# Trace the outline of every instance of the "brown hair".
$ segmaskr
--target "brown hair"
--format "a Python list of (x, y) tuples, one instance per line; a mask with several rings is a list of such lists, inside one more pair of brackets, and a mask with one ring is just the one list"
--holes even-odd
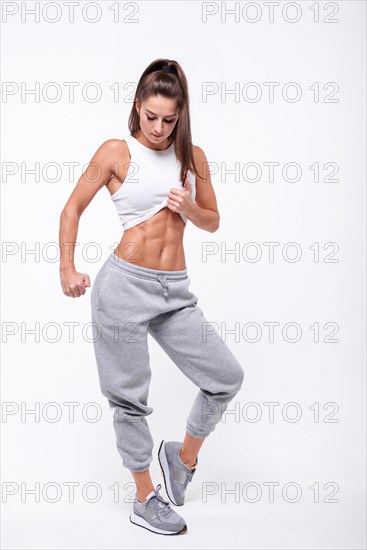
[[(174, 142), (175, 153), (177, 158), (181, 163), (180, 178), (182, 185), (189, 170), (202, 179), (199, 174), (194, 160), (192, 142), (189, 109), (189, 99), (187, 79), (180, 65), (175, 60), (171, 60), (160, 58), (152, 62), (144, 71), (139, 80), (135, 94), (133, 105), (128, 122), (128, 127), (131, 134), (134, 138), (140, 127), (139, 120), (139, 116), (136, 110), (136, 99), (141, 104), (150, 97), (159, 95), (171, 99), (176, 99), (179, 116), (174, 129), (170, 137)], [(162, 66), (168, 66), (173, 73), (162, 71)]]

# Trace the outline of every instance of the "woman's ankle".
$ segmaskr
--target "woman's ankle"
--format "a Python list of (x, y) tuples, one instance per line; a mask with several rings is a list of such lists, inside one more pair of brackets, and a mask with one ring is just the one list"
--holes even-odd
[(182, 449), (182, 447), (179, 452), (179, 457), (181, 461), (182, 462), (187, 466), (191, 468), (193, 468), (196, 464), (196, 457), (195, 460), (192, 456), (190, 457), (186, 457)]
[(139, 502), (141, 502), (141, 503), (146, 501), (146, 497), (153, 491), (154, 491), (154, 487), (153, 487), (149, 489), (142, 489), (136, 492), (136, 497)]

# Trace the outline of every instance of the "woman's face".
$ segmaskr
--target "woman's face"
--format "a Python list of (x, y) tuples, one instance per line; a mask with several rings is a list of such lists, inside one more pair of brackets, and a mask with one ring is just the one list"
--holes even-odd
[(172, 132), (178, 120), (178, 114), (176, 106), (176, 100), (166, 98), (162, 96), (152, 96), (140, 104), (137, 100), (136, 106), (140, 119), (140, 127), (144, 135), (151, 143), (158, 144), (164, 142)]

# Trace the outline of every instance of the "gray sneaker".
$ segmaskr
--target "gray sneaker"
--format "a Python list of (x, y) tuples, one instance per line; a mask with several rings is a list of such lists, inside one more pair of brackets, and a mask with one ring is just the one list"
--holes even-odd
[(170, 535), (183, 534), (187, 532), (187, 526), (185, 521), (180, 515), (170, 508), (169, 502), (163, 499), (159, 493), (162, 485), (158, 484), (155, 490), (148, 494), (146, 500), (142, 503), (135, 498), (133, 505), (133, 511), (130, 515), (130, 521), (135, 524), (153, 532), (159, 534)]
[(184, 505), (185, 499), (185, 493), (188, 483), (191, 481), (196, 469), (198, 462), (198, 457), (196, 460), (195, 466), (191, 468), (184, 464), (179, 456), (180, 451), (182, 446), (182, 442), (170, 441), (166, 442), (162, 440), (158, 453), (158, 458), (163, 475), (167, 494), (172, 503), (178, 506)]

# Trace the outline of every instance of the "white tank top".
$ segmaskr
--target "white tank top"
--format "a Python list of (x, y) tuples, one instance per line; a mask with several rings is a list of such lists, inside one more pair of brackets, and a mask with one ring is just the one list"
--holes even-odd
[[(171, 188), (184, 189), (179, 179), (181, 164), (176, 157), (174, 147), (174, 142), (165, 150), (159, 151), (148, 148), (131, 135), (128, 135), (124, 138), (128, 146), (131, 158), (126, 178), (121, 186), (111, 197), (115, 204), (120, 221), (125, 230), (145, 221), (162, 209), (167, 206), (167, 196)], [(192, 200), (195, 200), (196, 193), (195, 182), (195, 175), (188, 170), (188, 177), (192, 190)], [(187, 224), (187, 217), (180, 213), (183, 220)]]

